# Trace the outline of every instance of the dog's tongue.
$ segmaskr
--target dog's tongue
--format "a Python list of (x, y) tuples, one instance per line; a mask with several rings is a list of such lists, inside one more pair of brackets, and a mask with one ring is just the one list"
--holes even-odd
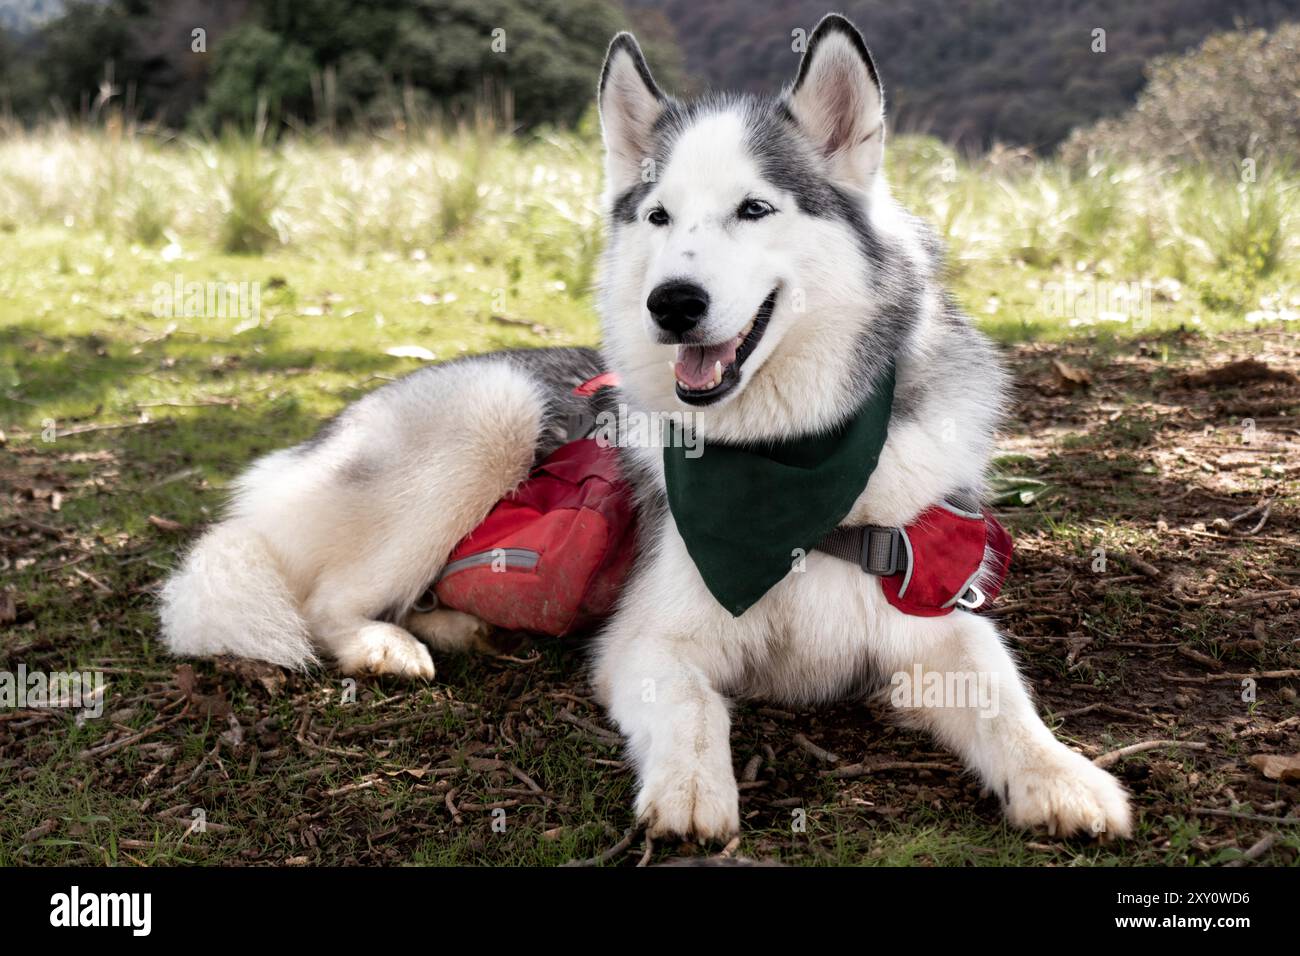
[(712, 385), (716, 363), (720, 361), (724, 370), (735, 360), (738, 342), (734, 339), (725, 343), (708, 346), (679, 345), (675, 370), (677, 380), (691, 389), (706, 389)]

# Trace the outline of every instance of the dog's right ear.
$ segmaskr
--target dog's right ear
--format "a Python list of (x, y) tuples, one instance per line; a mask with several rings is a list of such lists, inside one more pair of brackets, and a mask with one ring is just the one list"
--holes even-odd
[(652, 156), (652, 130), (666, 103), (666, 98), (654, 81), (638, 43), (630, 33), (622, 32), (615, 36), (609, 47), (601, 75), (598, 96), (599, 111), (606, 152), (606, 184), (612, 192), (621, 192), (641, 180), (645, 161)]

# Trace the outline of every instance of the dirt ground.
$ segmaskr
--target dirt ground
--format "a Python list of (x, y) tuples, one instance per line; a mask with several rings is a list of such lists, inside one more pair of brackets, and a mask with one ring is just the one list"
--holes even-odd
[(0, 599), (0, 668), (38, 670), (99, 669), (108, 679), (104, 718), (79, 724), (67, 710), (0, 710), (0, 862), (330, 864), (652, 863), (737, 858), (798, 864), (1295, 864), (1300, 858), (1300, 528), (1295, 477), (1300, 473), (1300, 335), (1264, 328), (1213, 338), (1179, 332), (1138, 342), (1023, 345), (1010, 351), (1019, 386), (1004, 448), (999, 514), (1016, 536), (1012, 576), (996, 610), (1050, 724), (1069, 745), (1106, 762), (1132, 792), (1141, 823), (1133, 841), (1105, 846), (1009, 830), (995, 801), (927, 738), (890, 725), (885, 708), (865, 701), (797, 714), (749, 703), (737, 706), (731, 739), (742, 793), (743, 837), (733, 847), (648, 846), (631, 828), (632, 780), (617, 739), (590, 697), (581, 642), (534, 641), (501, 660), (439, 658), (439, 677), (428, 687), (362, 679), (354, 688), (330, 670), (303, 675), (235, 661), (176, 663), (157, 648), (149, 614), (157, 583), (196, 529), (157, 516), (139, 536), (68, 524), (57, 510), (58, 496), (91, 480), (104, 495), (117, 495), (112, 432), (56, 455), (29, 441), (0, 446), (0, 568), (22, 568), (24, 586), (6, 581)]

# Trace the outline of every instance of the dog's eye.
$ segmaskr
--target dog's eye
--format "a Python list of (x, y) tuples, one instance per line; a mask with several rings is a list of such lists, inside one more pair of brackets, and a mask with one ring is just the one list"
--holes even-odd
[(771, 204), (761, 200), (753, 199), (747, 199), (739, 206), (737, 214), (740, 219), (754, 220), (762, 218), (776, 211)]
[(661, 206), (656, 206), (647, 214), (647, 221), (651, 224), (657, 226), (665, 226), (669, 224), (670, 218), (665, 209)]

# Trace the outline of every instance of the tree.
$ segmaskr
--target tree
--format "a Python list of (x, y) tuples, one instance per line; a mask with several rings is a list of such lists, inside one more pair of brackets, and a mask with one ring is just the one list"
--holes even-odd
[(219, 42), (214, 52), (216, 63), (204, 103), (198, 114), (199, 122), (215, 127), (227, 120), (247, 124), (252, 121), (261, 101), (282, 114), (308, 116), (311, 109), (311, 84), (316, 65), (309, 49), (253, 23), (247, 23), (231, 32)]
[[(511, 115), (523, 125), (576, 122), (593, 99), (596, 79), (608, 40), (632, 21), (616, 0), (158, 0), (77, 0), (38, 33), (37, 73), (40, 88), (71, 113), (93, 100), (109, 67), (119, 92), (131, 91), (137, 113), (176, 126), (191, 122), (215, 128), (228, 122), (247, 123), (264, 101), (272, 115), (306, 122), (390, 119), (411, 104), (447, 115), (466, 115), (485, 105), (511, 104)], [(647, 48), (660, 75), (675, 81), (681, 59), (665, 36), (662, 18), (650, 17), (654, 27)], [(191, 50), (193, 26), (206, 26), (206, 51)]]

